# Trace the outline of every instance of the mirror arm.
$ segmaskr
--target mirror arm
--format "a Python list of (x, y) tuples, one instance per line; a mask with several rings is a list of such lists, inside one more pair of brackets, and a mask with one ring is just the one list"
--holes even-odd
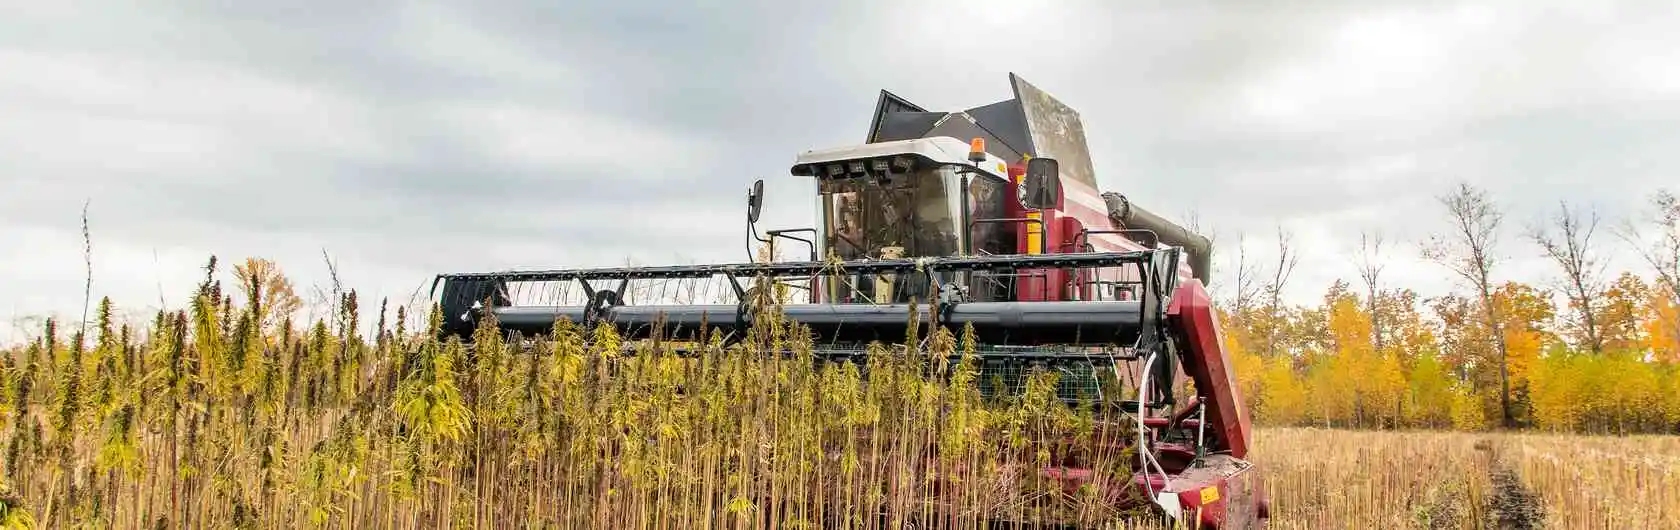
[[(813, 228), (800, 228), (798, 229), (791, 229), (771, 230), (766, 232), (769, 236), (766, 241), (780, 237), (802, 242), (807, 244), (809, 248), (810, 261), (818, 261), (818, 258), (815, 239), (820, 236), (817, 230)], [(811, 239), (807, 239), (789, 234), (794, 233), (811, 233)]]
[[(762, 242), (768, 242), (759, 235), (756, 230), (756, 223), (749, 221), (748, 224), (750, 238)], [(749, 261), (753, 261), (755, 257), (750, 240), (745, 244), (747, 257)]]

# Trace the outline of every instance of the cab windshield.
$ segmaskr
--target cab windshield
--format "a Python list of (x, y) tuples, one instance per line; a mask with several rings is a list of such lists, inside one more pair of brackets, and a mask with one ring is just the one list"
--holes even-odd
[[(824, 239), (829, 253), (842, 260), (909, 258), (958, 255), (960, 251), (960, 184), (955, 170), (948, 168), (928, 168), (882, 178), (870, 176), (840, 179), (819, 179), (819, 192), (823, 216)], [(971, 218), (977, 220), (973, 229), (973, 252), (980, 255), (1013, 253), (1015, 245), (1015, 226), (1005, 223), (989, 223), (984, 220), (1005, 217), (1004, 201), (1007, 191), (1003, 180), (992, 176), (973, 176), (968, 199)], [(839, 302), (902, 303), (927, 296), (931, 290), (924, 275), (884, 278), (853, 274), (830, 277), (829, 297)], [(970, 286), (971, 295), (990, 300), (1007, 295), (1007, 289), (992, 281)]]
[(819, 189), (824, 208), (827, 245), (833, 254), (843, 260), (955, 255), (959, 249), (957, 213), (953, 209), (955, 202), (947, 185), (952, 170), (942, 168), (921, 170), (885, 177), (864, 177), (820, 180)]
[[(957, 255), (959, 251), (957, 202), (953, 171), (942, 168), (927, 168), (884, 177), (871, 176), (818, 180), (826, 245), (830, 253), (841, 260), (886, 259)], [(843, 303), (904, 303), (929, 296), (932, 290), (925, 276), (916, 274), (874, 275), (853, 273), (830, 275), (827, 282), (829, 299)]]

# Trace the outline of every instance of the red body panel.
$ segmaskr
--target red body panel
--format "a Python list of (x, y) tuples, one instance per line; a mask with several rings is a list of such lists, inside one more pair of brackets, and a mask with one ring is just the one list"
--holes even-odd
[(1241, 529), (1259, 526), (1269, 519), (1269, 503), (1263, 489), (1263, 481), (1255, 468), (1247, 467), (1226, 475), (1188, 474), (1174, 477), (1170, 481), (1158, 474), (1133, 474), (1131, 483), (1140, 493), (1168, 491), (1175, 497), (1186, 522), (1193, 528), (1216, 529)]
[[(1041, 223), (1024, 222), (1016, 227), (1017, 254), (1044, 253), (1061, 253), (1058, 243), (1069, 237), (1057, 219), (1066, 197), (1058, 197), (1057, 207), (1053, 209), (1030, 211), (1022, 207), (1017, 200), (1006, 200), (1006, 210), (1012, 218), (1027, 218), (1029, 213), (1038, 213), (1041, 220), (1043, 246), (1036, 248), (1029, 240), (1027, 226)], [(1018, 301), (1055, 301), (1065, 299), (1063, 293), (1067, 275), (1063, 271), (1047, 269), (1025, 269), (1017, 272), (1022, 276), (1016, 279)], [(1025, 163), (1017, 163), (1009, 167), (1010, 178), (1006, 184), (1007, 197), (1017, 197), (1020, 185), (1015, 179), (1025, 173)]]
[[(1040, 214), (1044, 226), (1043, 246), (1038, 248), (1029, 243), (1025, 221), (1016, 226), (1016, 252), (1020, 254), (1036, 253), (1119, 252), (1144, 250), (1149, 248), (1123, 235), (1105, 232), (1114, 226), (1108, 215), (1107, 207), (1100, 191), (1076, 180), (1064, 178), (1062, 192), (1058, 197), (1056, 208), (1029, 212), (1014, 200), (1006, 200), (1005, 209), (1010, 218), (1025, 218), (1030, 213)], [(1129, 299), (1128, 293), (1099, 289), (1089, 284), (1094, 281), (1138, 281), (1135, 271), (1106, 269), (1099, 271), (1084, 271), (1075, 278), (1058, 271), (1039, 270), (1019, 271), (1024, 276), (1017, 279), (1017, 301), (1041, 301)], [(1014, 197), (1018, 192), (1017, 178), (1026, 171), (1024, 161), (1008, 167), (1011, 177), (1006, 184), (1007, 196)], [(1190, 270), (1182, 263), (1176, 273), (1181, 281), (1191, 279)], [(1080, 235), (1087, 228), (1100, 233)]]
[(1184, 367), (1194, 381), (1199, 392), (1204, 393), (1208, 400), (1207, 421), (1208, 431), (1221, 440), (1235, 458), (1246, 458), (1252, 430), (1240, 397), (1233, 367), (1224, 346), (1217, 315), (1213, 310), (1211, 301), (1200, 281), (1192, 279), (1180, 285), (1168, 306), (1168, 319), (1175, 332), (1181, 334), (1188, 351), (1187, 356), (1194, 361), (1184, 363)]
[[(1210, 298), (1199, 281), (1192, 279), (1179, 285), (1167, 307), (1167, 321), (1182, 346), (1183, 370), (1175, 378), (1192, 378), (1200, 394), (1171, 417), (1148, 417), (1142, 420), (1147, 430), (1158, 431), (1171, 428), (1194, 430), (1205, 425), (1210, 453), (1199, 460), (1196, 448), (1188, 443), (1157, 441), (1152, 444), (1156, 461), (1167, 474), (1136, 472), (1131, 477), (1132, 491), (1141, 496), (1164, 490), (1174, 497), (1185, 521), (1198, 528), (1253, 528), (1269, 520), (1269, 507), (1259, 471), (1244, 460), (1250, 447), (1252, 427), (1238, 392), (1233, 366), (1224, 348), (1219, 323)], [(1069, 491), (1094, 479), (1094, 469), (1051, 467), (1039, 470), (1044, 476), (1060, 480)], [(1109, 500), (1135, 506), (1139, 499), (1128, 500), (1117, 490), (1108, 490)], [(1195, 404), (1205, 399), (1205, 422), (1194, 419)]]

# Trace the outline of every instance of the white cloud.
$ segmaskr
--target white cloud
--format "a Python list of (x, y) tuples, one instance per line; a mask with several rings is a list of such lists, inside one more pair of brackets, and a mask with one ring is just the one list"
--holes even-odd
[(1416, 241), (1445, 225), (1435, 197), (1460, 178), (1485, 186), (1509, 213), (1503, 243), (1509, 277), (1538, 282), (1551, 273), (1518, 231), (1564, 199), (1597, 206), (1612, 219), (1629, 214), (1650, 190), (1673, 179), (1680, 145), (1665, 125), (1680, 118), (1680, 46), (1672, 42), (1677, 10), (1598, 2), (1551, 8), (1506, 4), (1318, 2), (1311, 8), (1136, 6), (1098, 2), (1033, 4), (994, 2), (772, 4), (734, 11), (629, 5), (452, 7), (340, 4), (307, 10), (279, 10), (256, 4), (217, 10), (168, 6), (12, 10), (0, 28), (0, 275), (0, 312), (79, 315), (81, 304), (79, 209), (91, 197), (96, 291), (137, 309), (155, 303), (159, 282), (171, 301), (190, 290), (206, 257), (272, 256), (303, 285), (325, 285), (322, 248), (337, 257), (344, 282), (371, 297), (405, 298), (439, 271), (744, 258), (740, 195), (754, 176), (769, 180), (765, 228), (810, 225), (810, 183), (785, 173), (798, 151), (859, 141), (879, 87), (943, 110), (1007, 99), (1006, 72), (1016, 71), (1081, 111), (1102, 184), (1159, 213), (1195, 211), (1219, 237), (1224, 264), (1240, 231), (1265, 261), (1275, 225), (1294, 230), (1302, 261), (1289, 293), (1295, 301), (1314, 301), (1335, 277), (1355, 278), (1349, 259), (1361, 231), (1380, 230), (1391, 239), (1389, 280), (1435, 294), (1451, 286), (1440, 268), (1416, 258)]
[[(20, 329), (15, 325), (24, 322), (34, 324), (49, 316), (68, 322), (80, 321), (88, 273), (84, 242), (79, 232), (16, 226), (6, 229), (8, 243), (0, 251), (0, 271), (5, 271), (7, 283), (16, 287), (7, 288), (5, 313), (14, 325), (0, 326), (0, 344), (41, 332), (36, 326)], [(133, 323), (147, 322), (160, 307), (177, 307), (200, 277), (196, 272), (207, 256), (194, 256), (177, 247), (145, 248), (118, 241), (95, 241), (92, 250), (92, 299), (88, 302), (89, 315), (101, 296), (111, 296), (118, 304), (119, 313)]]
[(558, 172), (581, 169), (600, 172), (614, 179), (652, 183), (688, 168), (703, 167), (711, 163), (717, 151), (711, 142), (599, 114), (580, 108), (469, 102), (448, 105), (438, 111), (443, 126), (458, 131), (472, 131), (463, 135), (492, 157), (521, 168)]
[(1313, 37), (1311, 51), (1288, 59), (1241, 88), (1241, 109), (1267, 127), (1295, 130), (1447, 129), (1480, 118), (1582, 103), (1670, 93), (1677, 79), (1669, 65), (1680, 64), (1675, 47), (1663, 45), (1668, 27), (1650, 23), (1654, 20), (1674, 20), (1673, 14), (1615, 12), (1607, 7), (1584, 4), (1568, 9), (1537, 9), (1525, 4), (1492, 7), (1482, 3), (1431, 9), (1412, 6), (1354, 14), (1335, 27)]
[(404, 52), (418, 58), (427, 67), (445, 70), (451, 74), (503, 83), (530, 84), (563, 90), (567, 81), (574, 81), (586, 74), (562, 60), (543, 56), (521, 47), (519, 43), (473, 24), (472, 13), (431, 3), (411, 3), (399, 7), (395, 16), (398, 21), (397, 29), (390, 38), (401, 43)]

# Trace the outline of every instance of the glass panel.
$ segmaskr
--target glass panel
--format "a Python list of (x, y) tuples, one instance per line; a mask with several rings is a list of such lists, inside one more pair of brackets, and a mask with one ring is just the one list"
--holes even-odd
[[(970, 208), (971, 218), (975, 220), (1000, 219), (1008, 217), (1005, 200), (1007, 195), (1006, 183), (1001, 179), (979, 176), (974, 176), (970, 183)], [(974, 227), (972, 248), (975, 255), (1016, 254), (1016, 233), (1019, 223), (979, 223)]]
[(835, 252), (843, 259), (880, 259), (885, 249), (897, 247), (903, 256), (954, 255), (957, 250), (957, 238), (953, 228), (956, 224), (943, 177), (947, 170), (926, 170), (888, 178), (885, 183), (871, 177), (827, 180), (821, 182), (821, 192), (832, 207), (827, 224)]
[[(824, 224), (828, 246), (839, 259), (848, 260), (954, 255), (958, 252), (957, 212), (952, 211), (953, 200), (946, 185), (950, 169), (927, 169), (885, 178), (869, 177), (820, 180), (819, 192), (827, 207), (828, 214)], [(888, 302), (873, 297), (877, 278), (855, 276), (839, 278), (837, 293), (841, 302), (856, 301)], [(921, 298), (927, 291), (926, 279), (917, 274), (915, 278), (885, 278), (895, 287), (891, 302), (906, 302), (910, 296)]]
[[(969, 199), (970, 216), (973, 221), (971, 249), (975, 256), (1013, 254), (1018, 253), (1016, 237), (1022, 225), (1014, 222), (984, 222), (989, 219), (1002, 219), (1010, 217), (1005, 200), (1009, 199), (1008, 186), (1003, 179), (984, 176), (971, 176)], [(975, 301), (1000, 301), (1012, 299), (1013, 288), (1017, 274), (1008, 272), (974, 271), (969, 278), (969, 299)]]

